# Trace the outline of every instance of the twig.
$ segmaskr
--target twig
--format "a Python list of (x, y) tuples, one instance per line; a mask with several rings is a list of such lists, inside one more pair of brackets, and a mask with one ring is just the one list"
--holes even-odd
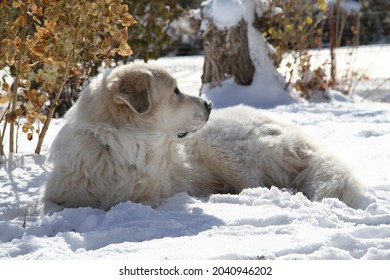
[[(25, 19), (24, 23), (21, 29), (21, 41), (19, 46), (18, 55), (18, 62), (16, 72), (15, 83), (14, 83), (12, 92), (13, 96), (12, 97), (12, 101), (11, 112), (15, 112), (16, 110), (17, 98), (18, 89), (21, 77), (22, 60), (23, 54), (23, 49), (25, 46), (27, 26), (27, 13), (28, 11), (27, 4), (22, 4), (23, 10), (23, 15)], [(15, 125), (12, 121), (10, 124), (9, 148), (9, 152), (12, 153), (14, 152), (14, 133)]]
[(390, 81), (390, 78), (388, 78), (386, 79), (375, 88), (369, 91), (368, 92), (363, 98), (362, 101), (364, 101), (376, 91), (386, 83)]

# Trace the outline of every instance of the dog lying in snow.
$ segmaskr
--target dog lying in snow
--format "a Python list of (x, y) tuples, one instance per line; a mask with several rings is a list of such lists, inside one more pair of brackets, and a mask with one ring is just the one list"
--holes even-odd
[(211, 103), (202, 99), (182, 93), (173, 77), (161, 68), (145, 64), (130, 64), (115, 69), (98, 77), (85, 89), (80, 98), (67, 114), (67, 123), (58, 134), (52, 148), (50, 159), (54, 163), (40, 202), (44, 212), (51, 212), (67, 207), (93, 207), (107, 210), (118, 202), (131, 201), (156, 206), (165, 199), (179, 192), (186, 192), (194, 196), (204, 196), (214, 193), (238, 193), (245, 188), (268, 187), (288, 188), (304, 194), (311, 200), (318, 201), (324, 198), (337, 198), (355, 208), (364, 190), (347, 168), (338, 160), (320, 147), (296, 125), (257, 109), (242, 105), (213, 111)]

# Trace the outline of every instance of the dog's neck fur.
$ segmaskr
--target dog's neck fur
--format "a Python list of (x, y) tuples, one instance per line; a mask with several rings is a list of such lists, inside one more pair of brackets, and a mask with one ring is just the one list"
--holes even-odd
[[(148, 129), (139, 127), (123, 127), (119, 129), (101, 123), (92, 127), (90, 124), (86, 124), (83, 133), (95, 139), (102, 145), (109, 149), (112, 154), (115, 150), (121, 152), (113, 155), (119, 159), (125, 164), (131, 164), (141, 171), (149, 174), (153, 176), (162, 176), (162, 174), (152, 174), (159, 170), (168, 170), (168, 164), (186, 165), (183, 161), (185, 157), (183, 146), (177, 136), (172, 136), (160, 131), (156, 128), (152, 129)], [(81, 127), (81, 122), (78, 122), (78, 126)], [(132, 139), (128, 141), (123, 139)], [(130, 142), (132, 146), (129, 147)], [(158, 168), (155, 167), (158, 164)]]
[[(183, 145), (180, 141), (160, 132), (155, 131), (153, 132), (149, 131), (147, 140), (138, 138), (139, 147), (143, 146), (145, 153), (143, 154), (139, 152), (133, 155), (137, 169), (146, 173), (148, 177), (152, 179), (153, 184), (164, 186), (164, 188), (159, 188), (160, 191), (164, 190), (166, 192), (155, 193), (154, 201), (162, 201), (170, 196), (174, 193), (186, 191), (190, 190), (190, 182), (188, 182), (183, 178), (187, 178), (191, 172), (191, 167), (188, 163), (186, 154)], [(168, 170), (175, 170), (175, 174), (171, 174)]]

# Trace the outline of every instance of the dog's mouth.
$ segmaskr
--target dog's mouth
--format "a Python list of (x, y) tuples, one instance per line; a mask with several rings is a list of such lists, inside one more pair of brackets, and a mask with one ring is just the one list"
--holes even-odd
[(177, 133), (177, 137), (179, 138), (183, 138), (187, 136), (187, 135), (191, 133), (195, 133), (196, 131), (185, 129), (181, 129), (183, 130), (179, 130)]
[(177, 131), (177, 137), (180, 138), (185, 138), (187, 135), (196, 133), (197, 132), (202, 128), (205, 123), (204, 121), (204, 124), (199, 127), (190, 129), (181, 129)]
[(190, 128), (179, 129), (177, 132), (177, 137), (180, 138), (185, 138), (187, 135), (196, 133), (198, 131), (205, 125), (208, 119), (208, 118), (204, 119), (195, 119), (192, 124)]
[(200, 130), (207, 122), (209, 119), (210, 114), (212, 105), (210, 101), (202, 110), (203, 111), (197, 112), (193, 115), (192, 120), (188, 124), (184, 126), (184, 128), (179, 129), (176, 134), (178, 138), (184, 138), (190, 134), (193, 134)]

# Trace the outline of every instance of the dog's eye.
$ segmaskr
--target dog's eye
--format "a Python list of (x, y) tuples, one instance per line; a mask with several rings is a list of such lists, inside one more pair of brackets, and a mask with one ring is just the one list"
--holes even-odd
[(174, 92), (176, 95), (180, 94), (180, 90), (176, 87), (174, 90)]

